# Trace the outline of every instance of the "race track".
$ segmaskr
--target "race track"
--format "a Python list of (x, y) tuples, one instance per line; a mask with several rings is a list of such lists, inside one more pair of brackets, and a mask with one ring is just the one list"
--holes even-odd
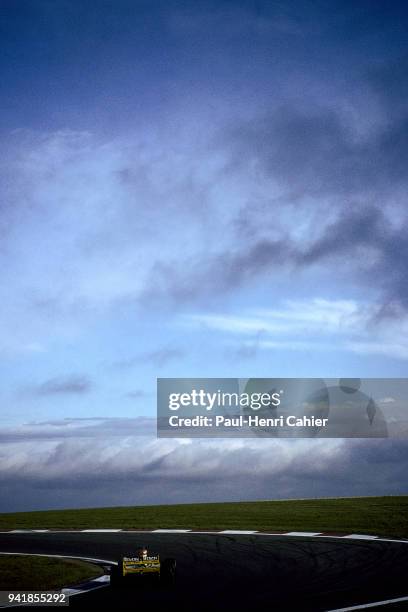
[[(0, 551), (52, 554), (90, 557), (115, 561), (124, 553), (128, 553), (144, 545), (162, 557), (175, 557), (177, 561), (177, 584), (172, 590), (146, 588), (117, 591), (108, 587), (72, 598), (70, 607), (74, 609), (87, 609), (102, 602), (112, 608), (145, 605), (161, 606), (163, 610), (172, 603), (180, 610), (293, 610), (318, 612), (400, 597), (408, 595), (408, 544), (375, 540), (363, 540), (236, 534), (124, 532), (113, 533), (50, 532), (46, 533), (0, 533)], [(406, 609), (404, 604), (399, 604), (398, 610)]]

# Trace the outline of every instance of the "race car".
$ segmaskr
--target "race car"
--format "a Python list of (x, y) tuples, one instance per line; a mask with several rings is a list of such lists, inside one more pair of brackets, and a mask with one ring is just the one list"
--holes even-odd
[(175, 578), (176, 560), (169, 557), (161, 562), (159, 554), (150, 554), (145, 546), (138, 550), (136, 554), (131, 553), (120, 558), (116, 567), (113, 567), (111, 573), (111, 585), (114, 586), (124, 583), (125, 579), (136, 578), (154, 579), (159, 580), (163, 584), (170, 585), (174, 583)]

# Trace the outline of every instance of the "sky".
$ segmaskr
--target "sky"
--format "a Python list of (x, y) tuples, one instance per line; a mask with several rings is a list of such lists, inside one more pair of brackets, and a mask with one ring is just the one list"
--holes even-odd
[(406, 493), (408, 447), (404, 440), (157, 440), (155, 431), (156, 377), (405, 377), (408, 361), (408, 217), (407, 213), (408, 93), (407, 4), (399, 1), (254, 1), (0, 0), (0, 306), (0, 511), (129, 504)]

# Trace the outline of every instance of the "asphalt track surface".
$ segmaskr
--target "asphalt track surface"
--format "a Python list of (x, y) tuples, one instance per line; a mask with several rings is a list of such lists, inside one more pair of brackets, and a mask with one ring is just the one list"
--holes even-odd
[[(149, 609), (204, 610), (250, 610), (309, 611), (318, 612), (400, 597), (408, 595), (408, 544), (373, 540), (358, 540), (231, 534), (125, 532), (113, 533), (51, 532), (47, 533), (0, 533), (0, 551), (65, 555), (90, 557), (114, 561), (144, 545), (162, 558), (173, 557), (177, 559), (177, 579), (174, 588), (161, 589), (147, 584), (135, 583), (124, 589), (105, 588), (75, 596), (70, 602), (70, 609), (89, 609), (104, 605), (104, 609), (122, 609), (142, 606)], [(408, 610), (406, 602), (382, 609)]]

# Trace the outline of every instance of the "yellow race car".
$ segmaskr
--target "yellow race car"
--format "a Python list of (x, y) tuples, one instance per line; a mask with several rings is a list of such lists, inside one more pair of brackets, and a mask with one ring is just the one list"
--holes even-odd
[(122, 557), (118, 562), (117, 566), (111, 569), (111, 585), (114, 586), (118, 584), (123, 583), (126, 578), (144, 578), (142, 577), (160, 580), (164, 584), (170, 585), (174, 583), (175, 577), (176, 562), (175, 559), (168, 558), (163, 561), (160, 560), (160, 556), (149, 554), (147, 548), (143, 547), (134, 554), (130, 554)]

